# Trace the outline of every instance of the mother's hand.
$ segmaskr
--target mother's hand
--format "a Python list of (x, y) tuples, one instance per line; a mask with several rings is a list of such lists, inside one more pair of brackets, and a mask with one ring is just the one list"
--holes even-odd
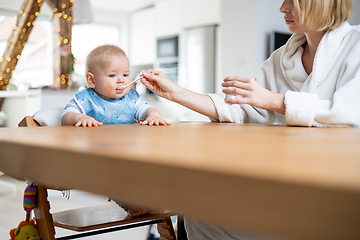
[(145, 86), (155, 94), (159, 96), (169, 100), (173, 100), (174, 98), (173, 94), (174, 95), (179, 87), (178, 85), (177, 85), (168, 78), (165, 73), (151, 69), (150, 69), (140, 75), (144, 77), (144, 78), (140, 80)]
[(253, 78), (246, 78), (235, 76), (230, 76), (225, 78), (222, 85), (224, 87), (223, 91), (225, 94), (236, 95), (240, 95), (243, 97), (225, 101), (230, 104), (247, 104), (267, 110), (270, 110), (285, 114), (284, 95), (278, 93), (274, 93), (263, 87)]
[(179, 104), (190, 109), (199, 113), (207, 116), (214, 119), (219, 119), (213, 103), (211, 99), (208, 95), (199, 94), (177, 85), (173, 82), (162, 72), (149, 69), (140, 76), (145, 77), (140, 80), (148, 89), (152, 91), (157, 95), (164, 98)]

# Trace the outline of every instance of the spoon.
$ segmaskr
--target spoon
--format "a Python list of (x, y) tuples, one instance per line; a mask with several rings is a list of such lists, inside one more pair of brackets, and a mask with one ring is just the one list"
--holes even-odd
[(144, 77), (140, 77), (138, 78), (133, 80), (129, 83), (121, 86), (116, 89), (124, 89), (131, 85), (132, 84), (138, 81)]

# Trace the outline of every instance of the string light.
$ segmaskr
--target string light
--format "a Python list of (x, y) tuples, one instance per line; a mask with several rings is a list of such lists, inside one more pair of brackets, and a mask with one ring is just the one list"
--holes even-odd
[[(57, 21), (63, 21), (59, 23), (61, 24), (69, 24), (64, 21), (69, 22), (73, 21), (72, 14), (73, 9), (72, 4), (73, 0), (70, 0), (70, 4), (69, 5), (64, 3), (53, 9), (54, 19), (57, 19)], [(56, 28), (53, 28), (53, 32), (57, 34), (58, 34), (58, 39), (57, 44), (60, 48), (60, 53), (62, 57), (69, 57), (69, 53), (64, 49), (68, 49), (65, 46), (69, 47), (71, 54), (71, 39), (69, 39), (69, 32), (62, 32), (60, 28), (54, 29)], [(56, 78), (56, 82), (62, 86), (71, 83), (69, 79), (69, 74), (64, 74), (63, 70), (61, 70), (60, 74)], [(63, 59), (62, 59), (61, 61), (68, 61)], [(67, 64), (69, 63), (64, 63)]]
[[(0, 90), (6, 90), (6, 87), (9, 81), (11, 81), (11, 76), (14, 72), (15, 67), (18, 61), (21, 57), (21, 52), (23, 48), (26, 44), (26, 41), (32, 28), (36, 24), (35, 20), (38, 15), (39, 17), (39, 12), (43, 3), (43, 0), (38, 0), (34, 3), (39, 5), (34, 9), (34, 5), (30, 8), (29, 12), (25, 12), (24, 9), (20, 9), (19, 15), (14, 17), (15, 21), (13, 28), (13, 37), (8, 41), (7, 48), (3, 54), (7, 53), (9, 55), (3, 55), (0, 60), (1, 65), (4, 72), (0, 73)], [(62, 21), (70, 22), (74, 20), (72, 17), (73, 5), (74, 0), (69, 0), (70, 4), (63, 4), (60, 6), (61, 12), (58, 7), (53, 9), (53, 13), (55, 18), (59, 18), (63, 19)], [(60, 29), (55, 29), (54, 27), (53, 32), (59, 34), (59, 39), (58, 43), (60, 47), (64, 45), (71, 47), (71, 40), (68, 35), (62, 37), (62, 33)], [(56, 77), (56, 80), (59, 81), (63, 85), (67, 84), (70, 85), (69, 74), (61, 73), (61, 75)], [(14, 46), (16, 46), (18, 50), (14, 51)]]
[[(43, 0), (38, 0), (33, 3), (33, 6), (28, 10), (31, 12), (25, 12), (24, 9), (20, 9), (19, 15), (14, 17), (15, 23), (13, 27), (13, 33), (10, 38), (7, 44), (7, 49), (5, 49), (4, 54), (0, 60), (2, 72), (0, 72), (0, 90), (6, 90), (7, 84), (11, 81), (11, 77), (15, 70), (14, 70), (17, 63), (21, 56), (20, 55), (23, 48), (26, 44), (26, 41), (29, 34), (25, 35), (28, 30), (30, 32), (32, 28), (35, 24), (35, 20), (39, 13)], [(13, 50), (16, 45), (18, 50)], [(21, 21), (21, 26), (19, 25)]]

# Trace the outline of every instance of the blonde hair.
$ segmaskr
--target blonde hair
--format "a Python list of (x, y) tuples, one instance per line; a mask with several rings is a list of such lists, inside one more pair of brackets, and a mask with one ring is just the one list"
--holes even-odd
[(102, 63), (106, 58), (115, 56), (116, 57), (127, 57), (124, 51), (119, 47), (115, 45), (105, 44), (107, 45), (101, 45), (92, 50), (87, 56), (86, 59), (86, 73), (90, 71), (96, 66)]
[(348, 20), (352, 12), (352, 0), (294, 0), (293, 2), (295, 7), (298, 11), (303, 22), (306, 20), (309, 27), (315, 31), (332, 30), (340, 26), (340, 25)]

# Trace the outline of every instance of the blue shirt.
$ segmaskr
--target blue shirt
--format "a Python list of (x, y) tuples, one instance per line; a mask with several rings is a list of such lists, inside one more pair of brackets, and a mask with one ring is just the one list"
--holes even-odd
[(144, 116), (147, 109), (153, 107), (140, 98), (138, 93), (132, 87), (128, 94), (119, 99), (115, 99), (106, 100), (97, 95), (97, 93), (92, 88), (87, 88), (75, 94), (74, 98), (67, 104), (61, 117), (62, 118), (65, 113), (69, 112), (73, 112), (82, 113), (92, 117), (96, 120), (105, 124), (125, 124), (134, 123), (134, 119), (141, 121), (145, 120)]

